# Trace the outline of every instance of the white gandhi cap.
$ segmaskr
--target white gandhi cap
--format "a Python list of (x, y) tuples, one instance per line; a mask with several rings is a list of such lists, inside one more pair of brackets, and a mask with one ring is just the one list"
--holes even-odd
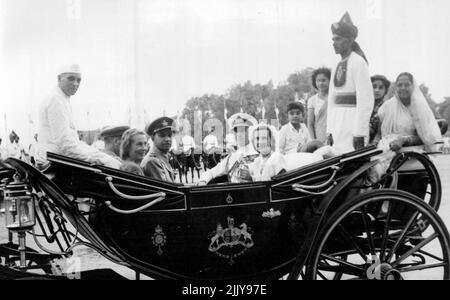
[(65, 65), (59, 68), (58, 72), (58, 76), (59, 75), (66, 73), (74, 73), (81, 74), (81, 70), (79, 65), (77, 64), (67, 64), (69, 65)]

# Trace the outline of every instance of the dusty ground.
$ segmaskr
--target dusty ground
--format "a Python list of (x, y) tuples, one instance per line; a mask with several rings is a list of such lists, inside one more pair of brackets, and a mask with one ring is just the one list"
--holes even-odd
[[(86, 247), (75, 248), (74, 256), (77, 261), (80, 262), (82, 270), (89, 270), (102, 268), (111, 269), (124, 277), (131, 279), (135, 279), (135, 272), (128, 268), (112, 263), (104, 258), (96, 252)], [(435, 164), (439, 171), (443, 187), (443, 195), (441, 207), (439, 213), (449, 229), (450, 229), (450, 155), (445, 156), (441, 155), (435, 158)], [(7, 233), (3, 225), (5, 221), (3, 214), (0, 214), (0, 243), (7, 241)], [(35, 244), (29, 237), (26, 244), (34, 248)], [(151, 279), (149, 278), (141, 275), (141, 279)]]

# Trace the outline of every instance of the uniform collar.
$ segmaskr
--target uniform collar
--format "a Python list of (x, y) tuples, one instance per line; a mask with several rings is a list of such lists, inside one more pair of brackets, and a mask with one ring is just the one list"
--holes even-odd
[(164, 153), (155, 146), (153, 145), (151, 152), (151, 153), (156, 155), (157, 156), (164, 157), (162, 158), (168, 159), (169, 155), (169, 153)]

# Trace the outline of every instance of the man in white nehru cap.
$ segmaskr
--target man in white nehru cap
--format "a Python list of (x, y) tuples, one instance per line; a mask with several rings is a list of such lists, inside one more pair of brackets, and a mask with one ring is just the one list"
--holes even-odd
[(100, 164), (115, 168), (120, 168), (121, 163), (116, 159), (81, 141), (80, 140), (75, 126), (70, 103), (70, 97), (76, 94), (81, 82), (81, 71), (79, 65), (75, 64), (71, 64), (61, 68), (58, 73), (58, 86), (44, 100), (41, 104), (39, 110), (39, 125), (38, 134), (40, 138), (37, 155), (37, 166), (41, 167), (46, 164), (46, 156), (47, 152), (51, 152), (86, 161), (92, 163)]

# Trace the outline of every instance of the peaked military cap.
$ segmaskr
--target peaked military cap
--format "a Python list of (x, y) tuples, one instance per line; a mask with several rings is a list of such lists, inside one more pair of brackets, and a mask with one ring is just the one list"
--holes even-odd
[(152, 136), (153, 134), (165, 129), (170, 129), (175, 130), (174, 123), (173, 119), (172, 119), (168, 117), (162, 117), (155, 120), (146, 126), (145, 131), (149, 136)]
[(100, 133), (100, 137), (104, 138), (111, 137), (121, 137), (124, 132), (130, 128), (130, 127), (125, 125), (123, 126), (107, 126), (102, 129)]

